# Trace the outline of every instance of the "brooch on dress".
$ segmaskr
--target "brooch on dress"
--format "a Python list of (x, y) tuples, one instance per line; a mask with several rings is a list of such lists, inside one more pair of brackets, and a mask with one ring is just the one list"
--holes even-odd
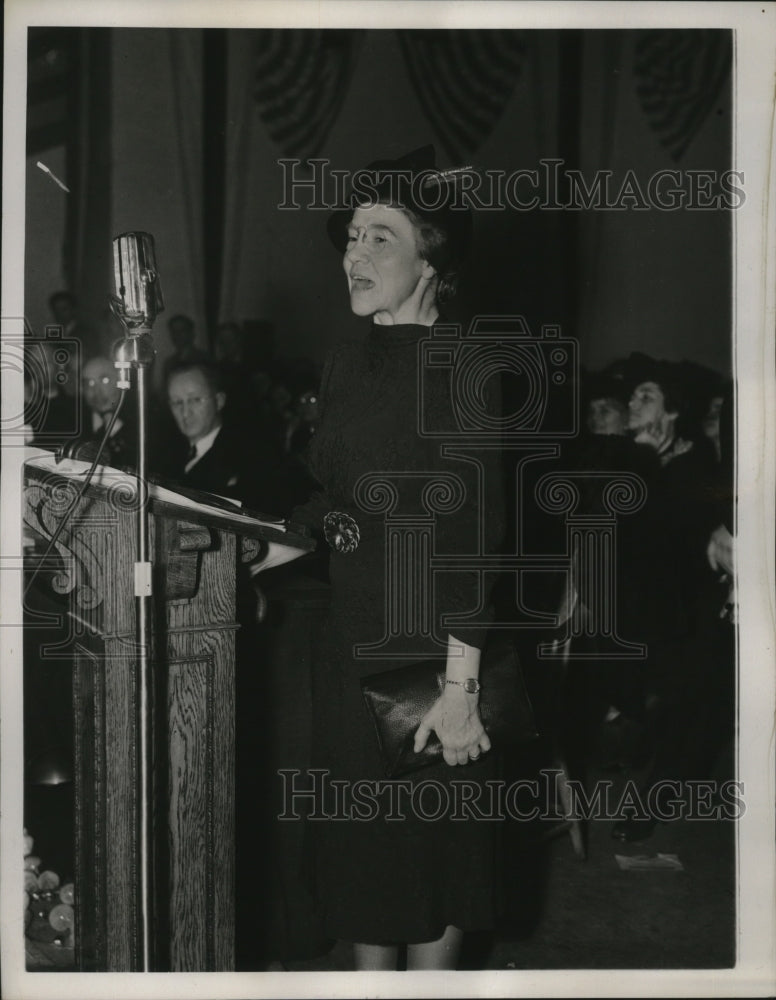
[(344, 554), (349, 554), (357, 549), (360, 539), (360, 530), (355, 520), (345, 513), (331, 511), (324, 516), (324, 535), (328, 544), (334, 551)]

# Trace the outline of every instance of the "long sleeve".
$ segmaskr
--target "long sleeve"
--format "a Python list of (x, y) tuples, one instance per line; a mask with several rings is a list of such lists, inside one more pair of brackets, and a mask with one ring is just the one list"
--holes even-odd
[[(290, 519), (292, 523), (300, 524), (310, 529), (314, 536), (322, 536), (324, 516), (332, 509), (332, 503), (320, 480), (326, 476), (323, 467), (324, 462), (317, 447), (318, 435), (312, 438), (308, 449), (309, 469), (312, 476), (320, 488), (314, 488), (306, 503), (295, 506), (291, 512)], [(328, 356), (324, 365), (319, 394), (319, 433), (328, 429), (326, 424), (327, 416), (331, 410), (332, 376), (340, 349), (335, 348)]]
[[(438, 552), (446, 556), (486, 556), (494, 554), (502, 544), (505, 530), (505, 500), (501, 449), (491, 441), (490, 446), (480, 444), (475, 435), (457, 444), (447, 445), (447, 452), (458, 452), (460, 457), (444, 464), (459, 477), (465, 490), (465, 498), (461, 507), (450, 516), (439, 516), (436, 538)], [(495, 572), (469, 569), (437, 574), (436, 604), (444, 626), (455, 639), (481, 649), (485, 643), (489, 626), (493, 619), (491, 598), (496, 576)], [(488, 409), (492, 415), (500, 414), (501, 394), (495, 386), (489, 386)], [(461, 623), (445, 621), (452, 616), (466, 616)]]

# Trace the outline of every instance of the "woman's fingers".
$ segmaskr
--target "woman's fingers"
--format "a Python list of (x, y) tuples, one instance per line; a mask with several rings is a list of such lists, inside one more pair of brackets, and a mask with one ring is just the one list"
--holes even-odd
[(491, 749), (491, 743), (477, 712), (468, 708), (466, 717), (460, 716), (460, 708), (455, 706), (451, 713), (443, 700), (444, 695), (425, 716), (416, 731), (414, 741), (414, 750), (417, 754), (423, 749), (432, 731), (436, 733), (442, 745), (442, 755), (446, 763), (451, 766), (464, 765), (476, 759)]
[(416, 731), (414, 741), (414, 752), (419, 753), (425, 746), (431, 733), (431, 729), (424, 718)]
[(462, 742), (452, 743), (443, 743), (443, 757), (449, 765), (463, 765), (477, 760), (491, 749), (491, 742), (486, 732), (482, 728), (479, 736), (476, 735)]

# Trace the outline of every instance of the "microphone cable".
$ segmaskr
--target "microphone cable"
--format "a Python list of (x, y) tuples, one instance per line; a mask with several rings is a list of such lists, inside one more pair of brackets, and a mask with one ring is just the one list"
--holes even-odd
[(84, 480), (74, 499), (64, 514), (24, 589), (23, 600), (26, 600), (28, 593), (55, 546), (66, 524), (83, 497), (93, 477), (104, 449), (109, 439), (126, 397), (126, 391), (122, 391), (119, 397), (117, 405), (106, 428), (95, 456)]

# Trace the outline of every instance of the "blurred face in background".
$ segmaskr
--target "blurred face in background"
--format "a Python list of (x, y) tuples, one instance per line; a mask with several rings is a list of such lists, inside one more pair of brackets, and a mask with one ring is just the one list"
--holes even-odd
[(663, 440), (672, 434), (678, 414), (666, 411), (664, 392), (658, 384), (648, 380), (636, 386), (629, 402), (628, 429), (635, 435), (635, 440), (650, 443)]
[(218, 361), (230, 361), (236, 363), (242, 360), (242, 339), (240, 331), (235, 323), (224, 323), (217, 328), (214, 349), (215, 356)]
[(300, 418), (304, 421), (310, 423), (316, 423), (319, 414), (318, 407), (318, 401), (317, 392), (309, 391), (302, 394), (298, 400), (297, 407)]
[(193, 345), (195, 337), (193, 324), (188, 320), (181, 318), (173, 318), (169, 324), (169, 336), (177, 352)]
[(181, 433), (193, 444), (208, 434), (221, 424), (221, 414), (227, 398), (223, 392), (214, 392), (206, 377), (201, 371), (195, 369), (172, 375), (168, 385), (168, 400), (172, 414)]
[(708, 410), (703, 420), (702, 426), (704, 434), (712, 441), (719, 459), (721, 455), (720, 432), (720, 420), (723, 403), (723, 396), (714, 396), (710, 402)]
[(272, 387), (272, 379), (268, 372), (262, 369), (258, 369), (251, 374), (251, 384), (257, 399), (262, 400), (268, 397)]
[(586, 421), (588, 430), (593, 434), (602, 435), (624, 435), (628, 426), (628, 414), (626, 406), (620, 400), (612, 398), (601, 398), (591, 400), (589, 404)]
[(287, 414), (293, 402), (293, 396), (291, 392), (285, 384), (281, 382), (276, 382), (270, 390), (269, 395), (272, 407), (280, 415)]
[(95, 358), (85, 364), (82, 373), (81, 382), (84, 399), (90, 410), (101, 415), (113, 412), (118, 404), (120, 392), (116, 384), (116, 370), (113, 364), (106, 358)]

